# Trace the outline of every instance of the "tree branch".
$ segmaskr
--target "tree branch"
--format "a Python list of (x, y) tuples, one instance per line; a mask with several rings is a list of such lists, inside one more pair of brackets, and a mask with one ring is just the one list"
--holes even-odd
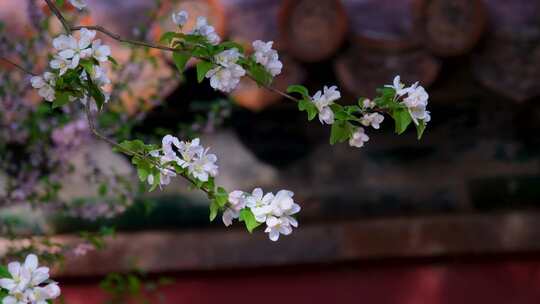
[(23, 72), (30, 75), (35, 76), (37, 75), (26, 69), (20, 65), (4, 57), (0, 57), (0, 61), (2, 61), (8, 63), (8, 64), (13, 66), (17, 68)]
[[(77, 31), (83, 28), (94, 30), (102, 33), (117, 41), (143, 47), (152, 48), (172, 52), (178, 52), (187, 53), (187, 51), (171, 47), (144, 41), (134, 40), (121, 37), (119, 34), (114, 33), (107, 29), (102, 26), (97, 25), (81, 26), (71, 26), (64, 17), (56, 5), (50, 0), (45, 0), (48, 6), (54, 14), (61, 22), (66, 32), (69, 34), (73, 31)], [(287, 99), (295, 102), (299, 102), (299, 100), (293, 96), (288, 94), (273, 87), (268, 85), (263, 85), (263, 87), (273, 92), (278, 94)], [(196, 58), (203, 60), (208, 61), (208, 58), (198, 57)], [(247, 76), (254, 81), (256, 80), (250, 75)]]
[[(150, 162), (158, 168), (170, 170), (170, 169), (164, 167), (158, 162), (154, 160), (149, 158), (145, 155), (143, 155), (127, 149), (115, 141), (100, 133), (96, 127), (90, 108), (91, 101), (89, 99), (85, 105), (85, 111), (90, 130), (96, 137), (106, 142), (122, 151), (125, 154), (131, 156), (136, 156), (142, 159), (144, 159)], [(196, 182), (192, 180), (189, 176), (182, 174), (178, 174), (183, 178), (202, 191), (209, 195), (210, 191), (207, 189), (197, 186)]]
[(58, 18), (67, 34), (71, 34), (72, 30), (70, 25), (58, 8), (51, 0), (45, 0), (45, 1), (47, 5), (54, 15)]

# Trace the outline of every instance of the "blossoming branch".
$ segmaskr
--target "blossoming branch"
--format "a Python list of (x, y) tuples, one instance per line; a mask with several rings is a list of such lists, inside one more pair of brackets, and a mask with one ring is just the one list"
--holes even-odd
[[(253, 54), (247, 54), (239, 44), (229, 41), (223, 42), (205, 17), (199, 16), (194, 29), (186, 34), (182, 30), (189, 18), (187, 12), (172, 13), (172, 19), (179, 30), (165, 33), (160, 40), (166, 46), (123, 39), (99, 26), (78, 27), (70, 26), (58, 9), (50, 0), (44, 0), (63, 25), (67, 33), (52, 40), (56, 52), (49, 64), (51, 70), (31, 78), (32, 85), (44, 99), (52, 103), (52, 107), (61, 107), (72, 102), (79, 101), (86, 107), (90, 127), (95, 135), (113, 145), (117, 151), (131, 156), (141, 181), (150, 184), (150, 190), (168, 185), (172, 177), (181, 176), (197, 188), (207, 193), (210, 200), (210, 220), (214, 219), (219, 212), (223, 213), (223, 221), (228, 227), (234, 218), (244, 221), (249, 232), (265, 222), (270, 239), (277, 240), (280, 234), (288, 234), (299, 224), (292, 216), (301, 209), (292, 199), (293, 192), (282, 190), (275, 195), (271, 193), (263, 194), (261, 189), (257, 188), (251, 194), (241, 191), (227, 192), (223, 187), (216, 187), (214, 180), (218, 173), (217, 157), (201, 145), (199, 140), (183, 141), (171, 135), (164, 136), (160, 147), (137, 140), (117, 143), (101, 134), (94, 126), (91, 112), (101, 111), (110, 94), (105, 90), (110, 81), (107, 75), (106, 62), (116, 63), (111, 54), (110, 48), (95, 38), (97, 30), (120, 41), (173, 52), (173, 60), (179, 71), (183, 72), (187, 62), (193, 58), (197, 60), (196, 66), (198, 82), (208, 79), (211, 87), (227, 94), (237, 87), (242, 77), (249, 77), (260, 85), (298, 103), (299, 111), (306, 111), (309, 121), (317, 117), (322, 124), (331, 125), (330, 144), (347, 141), (352, 147), (362, 147), (369, 139), (365, 128), (379, 129), (387, 114), (394, 120), (396, 132), (401, 135), (413, 121), (420, 139), (430, 118), (430, 113), (426, 109), (429, 97), (424, 88), (417, 83), (406, 87), (397, 75), (391, 85), (386, 85), (378, 91), (379, 95), (375, 99), (360, 98), (356, 105), (341, 106), (338, 102), (342, 95), (336, 86), (325, 87), (313, 95), (302, 85), (290, 85), (286, 93), (271, 87), (273, 78), (281, 73), (283, 65), (276, 50), (272, 48), (274, 42), (253, 41)], [(76, 8), (82, 9), (86, 6), (83, 0), (69, 0)], [(78, 37), (72, 35), (72, 31), (79, 31)]]

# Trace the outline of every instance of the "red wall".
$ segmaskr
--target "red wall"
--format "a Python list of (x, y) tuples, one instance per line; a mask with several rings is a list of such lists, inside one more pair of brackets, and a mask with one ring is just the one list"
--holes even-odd
[[(384, 304), (389, 303), (412, 304), (424, 303), (437, 304), (442, 303), (477, 304), (486, 303), (493, 304), (540, 303), (540, 260), (516, 260), (510, 261), (477, 262), (471, 263), (438, 263), (401, 265), (381, 262), (365, 265), (320, 266), (279, 269), (261, 269), (249, 271), (211, 272), (177, 276), (175, 283), (161, 289), (166, 301), (152, 301), (152, 303), (221, 303), (279, 304), (292, 303), (349, 303)], [(93, 284), (72, 283), (62, 285), (67, 304), (102, 303), (107, 297)]]

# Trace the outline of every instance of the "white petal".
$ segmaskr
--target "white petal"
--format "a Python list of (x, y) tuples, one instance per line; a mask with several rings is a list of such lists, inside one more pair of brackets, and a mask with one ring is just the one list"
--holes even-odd
[(269, 239), (273, 241), (278, 241), (280, 233), (276, 230), (271, 230), (269, 233)]
[(39, 267), (39, 268), (35, 270), (32, 274), (31, 284), (35, 286), (36, 286), (42, 283), (49, 278), (49, 268), (47, 267)]
[(66, 49), (61, 51), (57, 54), (61, 57), (65, 59), (69, 59), (73, 57), (75, 55), (75, 51), (72, 49)]
[(0, 287), (9, 291), (10, 291), (16, 287), (17, 285), (14, 280), (5, 278), (1, 279), (0, 280)]
[(3, 299), (2, 304), (18, 304), (18, 300), (14, 297), (12, 296), (8, 296)]
[(85, 0), (69, 0), (71, 4), (79, 10), (81, 10), (87, 6)]
[(19, 262), (12, 262), (8, 264), (8, 270), (12, 277), (14, 278), (19, 276), (20, 275), (20, 271), (21, 265)]
[(38, 259), (36, 255), (34, 254), (29, 254), (24, 261), (24, 267), (29, 270), (33, 271), (37, 269), (38, 265)]
[(45, 84), (45, 83), (44, 79), (40, 76), (34, 76), (30, 79), (32, 87), (38, 89), (44, 86)]

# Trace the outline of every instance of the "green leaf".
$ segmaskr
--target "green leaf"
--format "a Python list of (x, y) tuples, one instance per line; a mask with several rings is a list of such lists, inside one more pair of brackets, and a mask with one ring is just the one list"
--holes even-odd
[(197, 44), (205, 46), (208, 44), (207, 38), (205, 36), (194, 34), (190, 34), (188, 35), (184, 35), (184, 37), (183, 37), (185, 41), (191, 44)]
[(149, 170), (146, 168), (142, 166), (140, 167), (138, 167), (137, 170), (138, 176), (141, 182), (142, 182), (146, 181), (149, 175)]
[(208, 48), (199, 46), (196, 46), (192, 51), (192, 56), (195, 57), (204, 58), (212, 56), (214, 54)]
[(127, 280), (128, 285), (128, 289), (131, 294), (136, 294), (140, 291), (141, 287), (141, 283), (139, 278), (138, 278), (134, 275), (128, 275)]
[(391, 88), (385, 88), (387, 87), (380, 89), (376, 90), (381, 94), (381, 96), (376, 98), (373, 100), (378, 107), (383, 108), (390, 108), (392, 109), (400, 106), (399, 105), (394, 99), (395, 95), (395, 90)]
[(226, 41), (222, 43), (219, 46), (224, 49), (232, 49), (236, 48), (240, 53), (244, 53), (244, 49), (243, 46), (238, 43), (231, 41)]
[(352, 109), (349, 107), (356, 107), (354, 106), (350, 106), (348, 107), (342, 107), (334, 112), (336, 121), (337, 120), (341, 120), (346, 121), (346, 120), (353, 121), (358, 121), (358, 119), (353, 115), (349, 112)]
[(249, 232), (252, 233), (254, 229), (261, 225), (262, 223), (257, 222), (251, 210), (247, 208), (245, 208), (240, 211), (239, 219), (245, 222), (246, 227)]
[(416, 124), (417, 134), (417, 139), (419, 140), (421, 139), (426, 128), (426, 124), (425, 121), (421, 120), (417, 126)]
[(309, 99), (309, 92), (307, 88), (301, 85), (290, 85), (287, 89), (287, 93), (298, 93), (302, 95), (305, 98)]
[(94, 63), (92, 61), (88, 60), (80, 60), (79, 64), (80, 64), (89, 75), (92, 75), (93, 73), (94, 67)]
[(256, 63), (249, 65), (248, 68), (249, 73), (258, 84), (262, 86), (269, 85), (271, 84), (272, 80), (272, 75), (261, 65), (257, 63)]
[[(131, 141), (128, 140), (124, 141), (119, 144), (123, 149), (131, 151), (137, 153), (144, 153), (146, 149), (146, 145), (140, 140), (133, 140)], [(116, 152), (124, 152), (121, 148), (115, 147), (113, 150)]]
[(187, 63), (191, 57), (191, 55), (183, 53), (178, 52), (174, 52), (172, 57), (175, 64), (180, 73), (184, 73), (183, 72)]
[(103, 183), (102, 182), (99, 186), (98, 191), (99, 196), (104, 197), (107, 193), (108, 191), (107, 184)]
[(217, 200), (212, 200), (210, 206), (210, 213), (209, 218), (211, 222), (215, 219), (218, 213), (219, 209), (219, 204), (215, 201)]
[(7, 290), (1, 289), (0, 290), (0, 303), (2, 303), (3, 299), (9, 295), (7, 294), (9, 294)]
[(118, 62), (111, 56), (108, 56), (108, 60), (115, 66), (118, 66)]
[(56, 97), (52, 104), (52, 108), (54, 109), (55, 108), (61, 107), (69, 103), (69, 98), (70, 94), (67, 92), (56, 92)]
[(58, 7), (62, 7), (64, 4), (64, 0), (56, 0), (56, 4)]
[(214, 192), (215, 186), (215, 182), (213, 177), (210, 177), (208, 181), (206, 182), (205, 187), (207, 189), (211, 192)]
[(11, 278), (11, 275), (8, 270), (5, 266), (0, 265), (0, 278)]
[(392, 116), (395, 122), (395, 132), (398, 134), (402, 134), (407, 128), (412, 121), (412, 119), (407, 109), (401, 108), (397, 108), (399, 109), (396, 109), (392, 112)]
[(162, 43), (170, 44), (171, 40), (176, 37), (177, 33), (173, 32), (165, 32), (164, 35), (163, 33), (159, 39), (159, 42)]
[(92, 82), (90, 77), (88, 77), (87, 85), (90, 95), (95, 101), (98, 109), (100, 110), (102, 107), (105, 101), (105, 97), (103, 93), (100, 88), (99, 88)]
[(215, 200), (219, 207), (223, 207), (227, 204), (228, 200), (228, 192), (223, 188), (219, 186), (215, 195)]
[(349, 122), (345, 121), (336, 121), (332, 126), (331, 131), (330, 142), (331, 146), (338, 142), (343, 142), (349, 139), (353, 131), (353, 127), (352, 126)]
[(213, 64), (211, 62), (205, 61), (201, 61), (196, 65), (197, 75), (197, 79), (200, 84), (203, 80), (204, 80), (207, 73), (207, 72), (213, 68)]
[(318, 110), (314, 103), (309, 100), (305, 99), (303, 99), (298, 102), (298, 109), (301, 111), (306, 111), (308, 115), (308, 120), (310, 121), (314, 119), (318, 113)]

